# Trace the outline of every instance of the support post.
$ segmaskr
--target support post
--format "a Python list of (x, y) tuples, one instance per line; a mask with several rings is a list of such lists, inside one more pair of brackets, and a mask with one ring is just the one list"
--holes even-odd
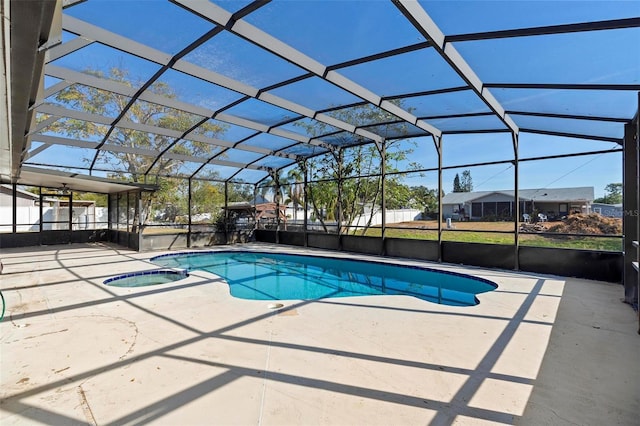
[(12, 185), (12, 233), (17, 233), (17, 184), (14, 182)]
[(73, 191), (70, 191), (69, 193), (68, 204), (69, 202), (68, 209), (68, 224), (69, 242), (67, 243), (71, 244), (72, 243), (73, 225)]
[(308, 247), (308, 186), (308, 164), (306, 159), (300, 163), (302, 168), (304, 176), (303, 191), (303, 195), (304, 197), (303, 202), (304, 214), (303, 218), (304, 232), (304, 247)]
[(381, 217), (382, 222), (381, 225), (381, 255), (384, 256), (386, 252), (385, 236), (386, 230), (386, 203), (385, 190), (386, 168), (386, 140), (383, 140), (378, 147), (381, 158)]
[(259, 229), (258, 224), (258, 220), (256, 208), (258, 192), (258, 183), (254, 184), (253, 195), (253, 203), (251, 207), (252, 208), (253, 222), (254, 220), (253, 227), (253, 231), (255, 237), (256, 230), (258, 230)]
[(188, 180), (188, 207), (187, 205), (188, 211), (188, 219), (187, 240), (187, 248), (191, 248), (192, 218), (192, 180), (190, 177)]
[[(636, 265), (640, 265), (640, 246), (638, 245), (640, 241), (640, 92), (638, 92), (638, 109), (637, 109), (634, 121), (635, 125), (635, 147), (636, 151), (635, 153), (637, 169), (635, 184), (636, 183), (636, 227), (635, 249), (636, 247), (635, 259)], [(636, 296), (640, 293), (640, 270), (638, 270), (636, 280)], [(637, 311), (638, 317), (638, 334), (640, 334), (640, 308), (639, 306)], [(635, 301), (638, 302), (637, 296)]]
[(632, 121), (625, 125), (625, 131), (623, 145), (623, 240), (624, 265), (623, 272), (624, 296), (624, 302), (634, 305), (638, 303), (638, 271), (635, 270), (633, 263), (637, 260), (636, 249), (632, 243), (638, 239), (638, 166), (637, 143), (635, 139), (637, 131), (636, 127)]
[(137, 211), (135, 215), (137, 222), (136, 227), (137, 231), (138, 247), (138, 251), (143, 251), (143, 223), (144, 223), (142, 215), (143, 215), (143, 208), (142, 191), (138, 190), (136, 193), (136, 205)]
[(342, 222), (343, 218), (342, 201), (343, 174), (343, 150), (339, 147), (337, 154), (337, 162), (336, 160), (337, 168), (338, 179), (337, 186), (337, 222), (338, 230), (337, 228), (338, 242), (338, 250), (342, 252)]
[(39, 186), (39, 232), (41, 236), (41, 234), (43, 230), (43, 199), (42, 188), (43, 187)]
[(229, 233), (228, 231), (229, 227), (229, 221), (228, 198), (228, 181), (225, 181), (224, 188), (224, 228), (225, 244), (229, 244)]
[[(113, 228), (112, 213), (113, 205), (112, 200), (113, 194), (107, 194), (107, 226), (110, 235), (113, 230)], [(111, 235), (109, 240), (111, 241)]]
[(280, 220), (280, 190), (279, 173), (276, 169), (271, 173), (273, 173), (273, 177), (275, 184), (275, 196), (274, 194), (275, 208), (276, 221), (275, 240), (276, 244), (279, 244)]
[(519, 191), (519, 135), (516, 133), (512, 133), (512, 137), (514, 153), (514, 202), (515, 206), (514, 219), (514, 248), (515, 252), (514, 261), (514, 269), (519, 271), (519, 226), (520, 214)]
[(130, 193), (127, 191), (126, 193), (125, 191), (126, 201), (126, 212), (125, 212), (127, 243), (128, 248), (133, 248), (132, 237), (131, 233), (132, 229), (131, 224), (132, 218), (130, 218), (130, 212), (131, 208), (130, 203), (130, 196), (129, 198)]
[(442, 207), (443, 209), (442, 198), (443, 187), (442, 178), (442, 136), (439, 137), (434, 135), (433, 137), (436, 149), (438, 156), (438, 195), (437, 193), (438, 201), (438, 216), (437, 220), (438, 226), (438, 262), (443, 262), (442, 249), (442, 224), (443, 214)]

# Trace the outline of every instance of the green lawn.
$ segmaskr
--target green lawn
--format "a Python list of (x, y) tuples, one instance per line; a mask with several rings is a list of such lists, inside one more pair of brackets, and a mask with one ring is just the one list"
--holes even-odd
[[(545, 247), (613, 251), (622, 251), (622, 238), (577, 237), (555, 237), (543, 235), (527, 234), (520, 234), (520, 246)], [(443, 231), (443, 241), (449, 241), (492, 244), (514, 245), (514, 233), (473, 232), (473, 226), (489, 231), (499, 229), (501, 226), (505, 230), (509, 230), (510, 224), (480, 223), (470, 222), (456, 225), (471, 232)], [(437, 241), (438, 237), (437, 229), (430, 224), (427, 229), (407, 227), (386, 228), (386, 237), (393, 238), (430, 240)], [(171, 234), (186, 233), (188, 229), (179, 229), (168, 227), (145, 227), (143, 234), (147, 235), (156, 234)], [(381, 237), (381, 227), (371, 227), (364, 232), (360, 230), (353, 232), (353, 235), (362, 235), (374, 237)]]
[[(528, 234), (519, 234), (520, 246), (545, 247), (615, 251), (622, 251), (622, 240), (618, 238), (580, 237), (556, 237)], [(443, 236), (443, 241), (451, 241), (477, 243), (514, 245), (514, 234), (483, 232), (466, 232), (444, 231)], [(386, 237), (412, 239), (437, 240), (438, 236), (437, 230), (431, 230), (402, 228), (386, 229)], [(369, 228), (364, 235), (369, 236), (381, 236), (381, 228)], [(363, 235), (360, 231), (355, 235)]]

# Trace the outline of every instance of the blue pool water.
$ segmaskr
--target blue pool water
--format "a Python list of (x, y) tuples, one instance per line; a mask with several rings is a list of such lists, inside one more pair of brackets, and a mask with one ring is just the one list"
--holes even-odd
[(158, 265), (189, 270), (204, 270), (224, 278), (229, 284), (231, 295), (238, 298), (258, 300), (301, 300), (368, 295), (408, 295), (432, 302), (457, 306), (472, 306), (479, 303), (475, 295), (494, 290), (498, 286), (490, 281), (465, 275), (413, 267), (399, 266), (374, 262), (329, 258), (325, 257), (253, 252), (225, 251), (169, 254), (155, 257), (150, 260)]

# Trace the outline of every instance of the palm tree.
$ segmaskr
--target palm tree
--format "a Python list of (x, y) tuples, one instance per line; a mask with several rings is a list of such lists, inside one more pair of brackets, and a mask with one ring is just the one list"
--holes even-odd
[(304, 200), (304, 188), (302, 172), (299, 168), (293, 168), (288, 171), (287, 177), (287, 181), (290, 183), (288, 191), (288, 196), (294, 207), (294, 220), (298, 221), (297, 220), (297, 215), (298, 207), (303, 204)]

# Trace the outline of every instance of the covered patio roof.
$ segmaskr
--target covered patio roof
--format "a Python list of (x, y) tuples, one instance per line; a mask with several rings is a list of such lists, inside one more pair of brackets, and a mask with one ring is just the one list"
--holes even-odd
[[(516, 153), (520, 133), (603, 141), (603, 151), (624, 138), (624, 126), (637, 112), (640, 87), (640, 3), (636, 1), (548, 2), (542, 7), (536, 2), (317, 1), (301, 2), (171, 0), (165, 2), (131, 1), (10, 1), (10, 42), (4, 41), (4, 57), (10, 49), (11, 77), (6, 85), (10, 99), (10, 145), (1, 147), (12, 154), (0, 163), (2, 182), (18, 181), (23, 166), (57, 170), (106, 178), (116, 176), (139, 180), (161, 175), (257, 184), (273, 171), (343, 147), (410, 138), (437, 146), (449, 134), (511, 133)], [(125, 164), (121, 158), (128, 155), (148, 160)]]

